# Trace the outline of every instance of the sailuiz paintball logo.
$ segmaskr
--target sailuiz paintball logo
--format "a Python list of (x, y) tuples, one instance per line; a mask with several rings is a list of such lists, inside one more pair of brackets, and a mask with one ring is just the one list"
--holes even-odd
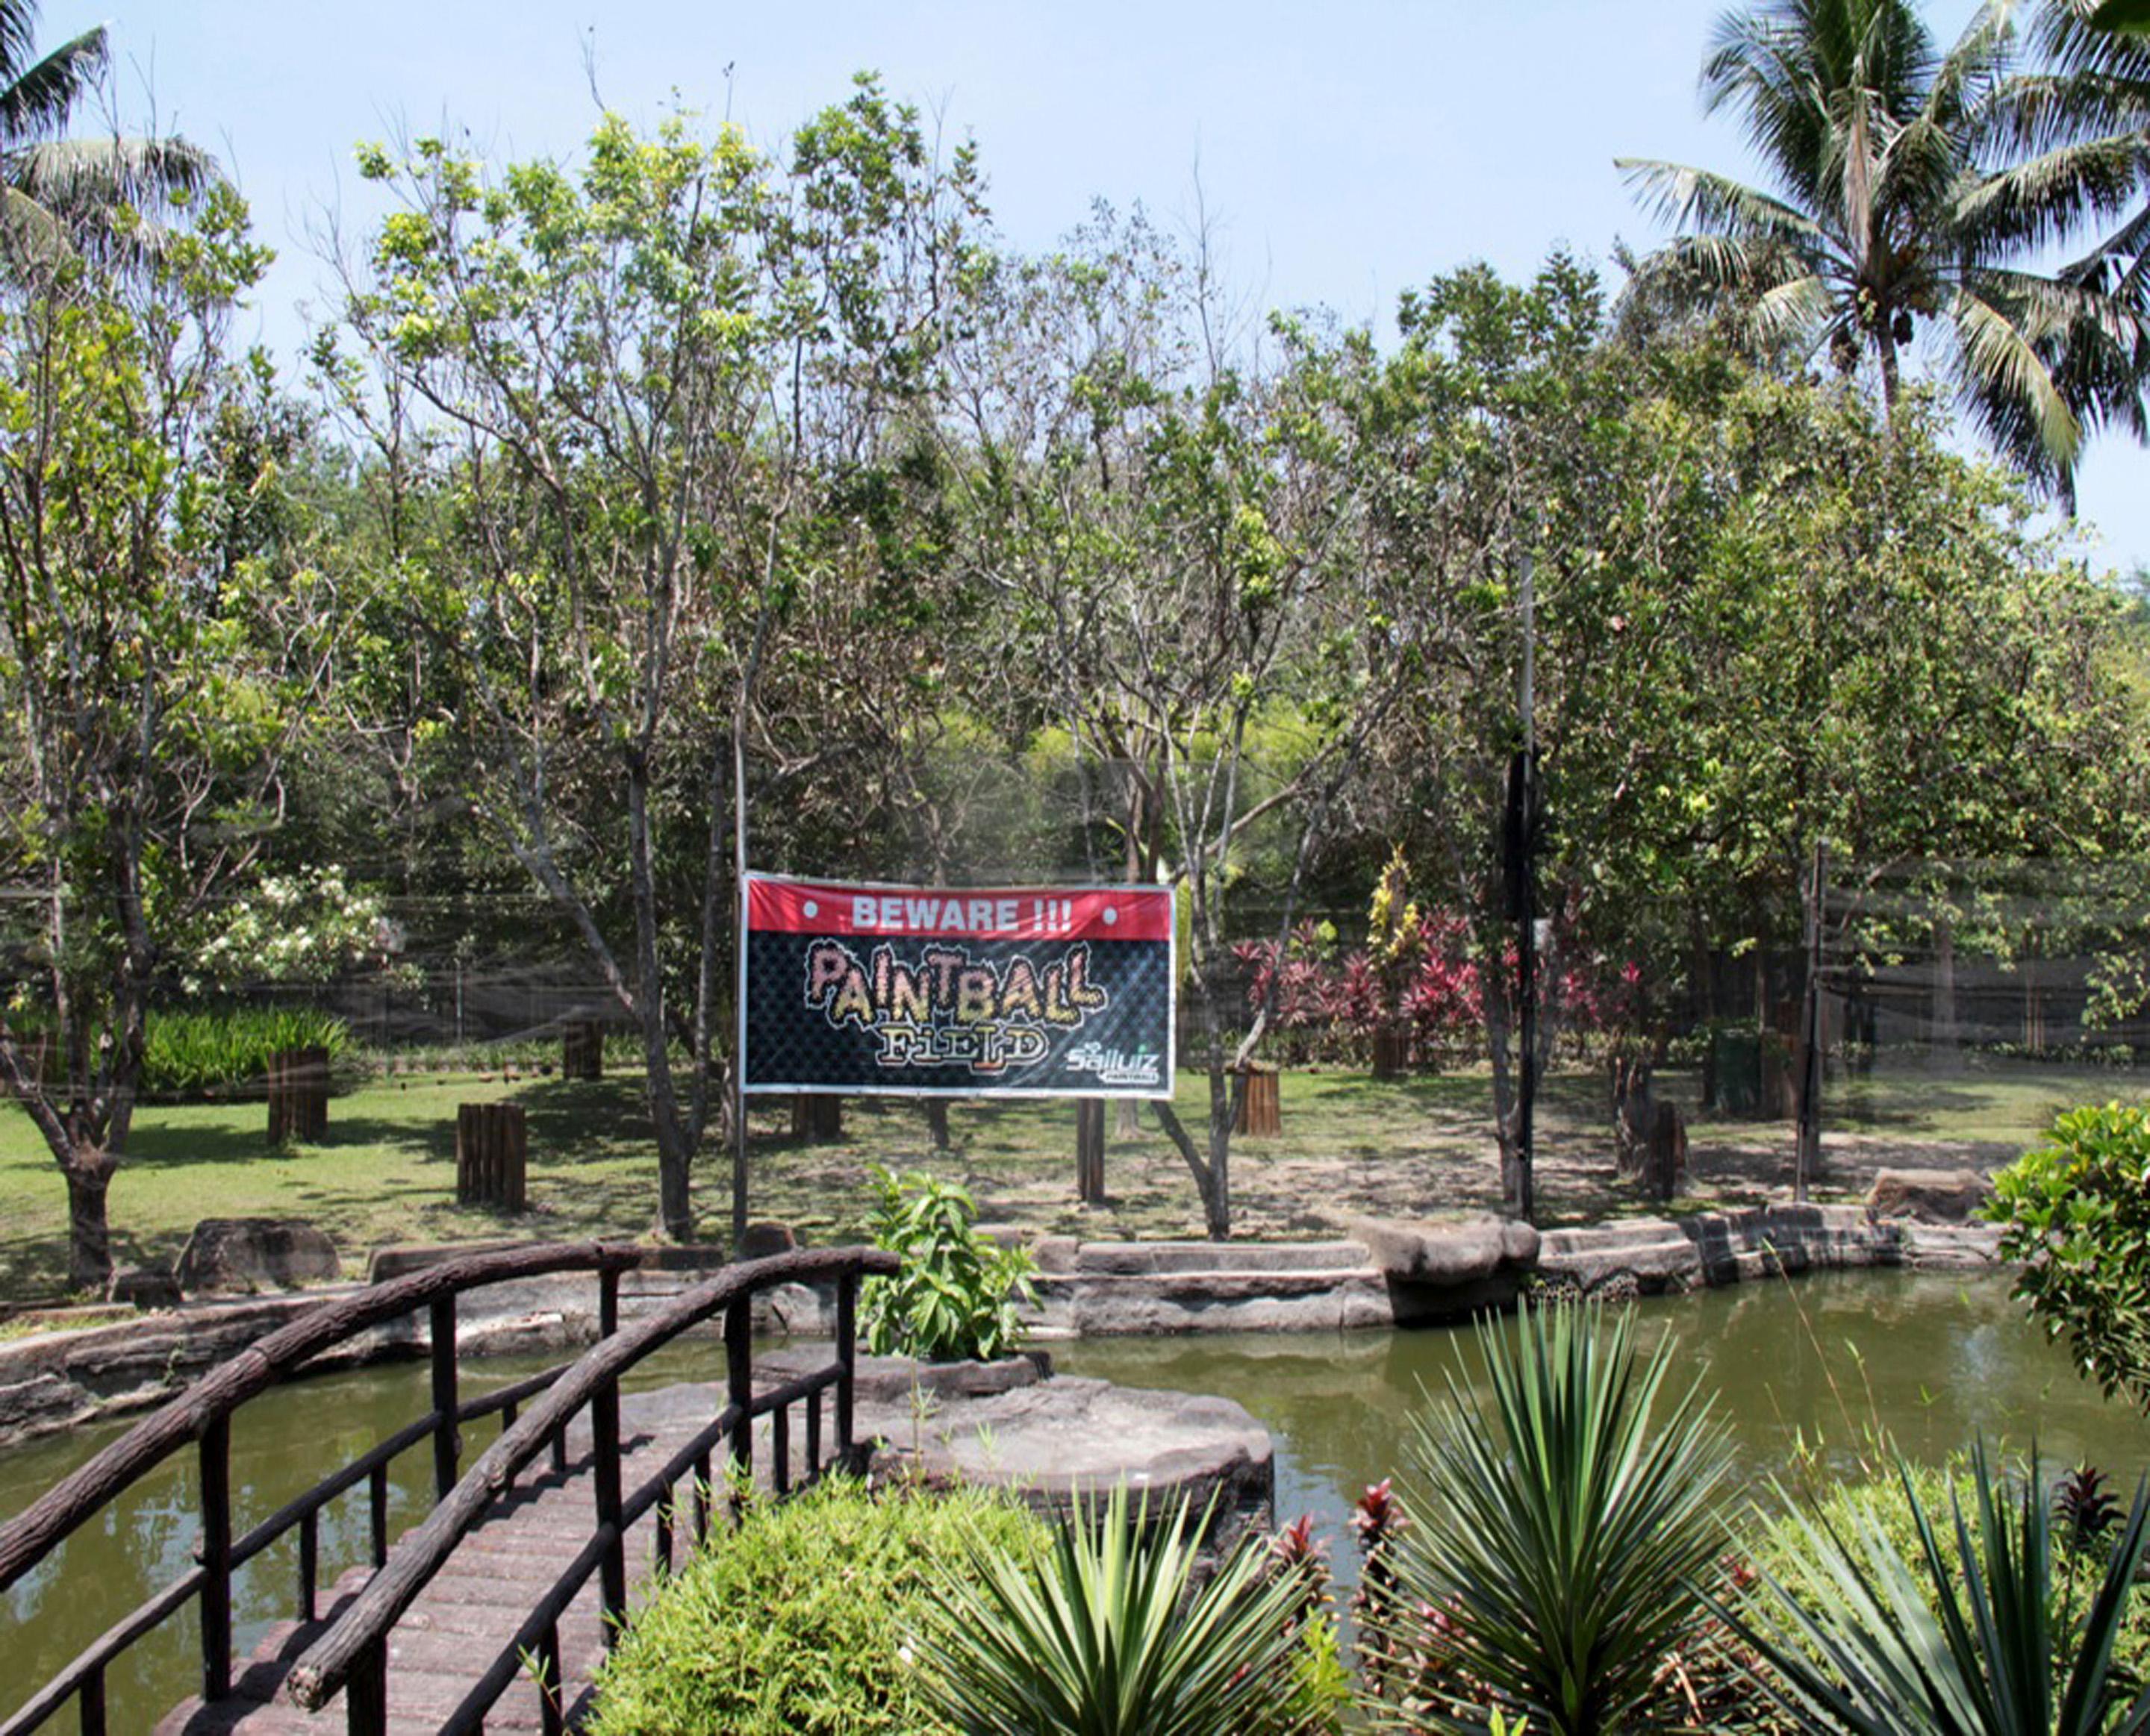
[(910, 961), (890, 944), (876, 945), (866, 961), (842, 941), (824, 938), (810, 946), (805, 962), (806, 1004), (820, 1012), (832, 1027), (856, 1028), (874, 1037), (877, 1064), (891, 1069), (961, 1067), (989, 1075), (1041, 1062), (1055, 1038), (1072, 1032), (1111, 1003), (1108, 992), (1089, 981), (1090, 951), (1086, 943), (1072, 944), (1041, 964), (1023, 953), (1000, 961), (977, 956), (961, 945), (927, 944)]

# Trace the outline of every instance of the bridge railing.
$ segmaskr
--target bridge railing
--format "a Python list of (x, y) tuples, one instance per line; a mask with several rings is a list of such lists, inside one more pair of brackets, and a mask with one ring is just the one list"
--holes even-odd
[[(805, 1473), (812, 1478), (825, 1467), (820, 1449), (822, 1395), (833, 1395), (834, 1459), (852, 1453), (857, 1289), (863, 1275), (895, 1272), (896, 1256), (870, 1248), (795, 1252), (731, 1266), (593, 1347), (510, 1426), (421, 1523), (401, 1538), (388, 1562), (291, 1669), (285, 1692), (297, 1705), (316, 1712), (341, 1691), (352, 1736), (381, 1736), (388, 1723), (387, 1643), (393, 1628), (514, 1479), (586, 1407), (590, 1410), (594, 1525), (587, 1541), (536, 1602), (514, 1638), (487, 1665), (442, 1731), (481, 1730), (487, 1712), (533, 1658), (540, 1671), (544, 1729), (564, 1728), (563, 1679), (558, 1634), (562, 1617), (593, 1576), (598, 1577), (607, 1645), (627, 1610), (626, 1532), (654, 1507), (658, 1564), (671, 1565), (679, 1483), (690, 1477), (696, 1541), (707, 1536), (713, 1456), (722, 1442), (734, 1483), (753, 1476), (755, 1421), (770, 1417), (772, 1483), (781, 1496), (791, 1481), (790, 1410), (803, 1404)], [(619, 1382), (629, 1370), (682, 1333), (723, 1312), (727, 1397), (714, 1417), (632, 1491), (623, 1491)], [(836, 1292), (835, 1333), (830, 1363), (763, 1394), (754, 1391), (750, 1307), (756, 1294), (780, 1284), (833, 1283)]]
[[(103, 1736), (109, 1667), (134, 1644), (194, 1602), (199, 1602), (204, 1700), (227, 1698), (232, 1685), (232, 1587), (235, 1572), (295, 1528), (298, 1534), (297, 1616), (316, 1619), (319, 1524), (327, 1504), (363, 1482), (368, 1488), (372, 1564), (377, 1572), (388, 1560), (389, 1464), (431, 1437), (437, 1501), (457, 1487), (461, 1426), (497, 1411), (513, 1433), (519, 1407), (563, 1377), (574, 1365), (563, 1364), (467, 1403), (457, 1398), (457, 1299), (467, 1292), (493, 1284), (561, 1273), (590, 1272), (598, 1278), (600, 1334), (617, 1330), (619, 1274), (641, 1263), (641, 1249), (588, 1243), (545, 1244), (466, 1256), (321, 1304), (234, 1355), (78, 1468), (0, 1530), (0, 1593), (23, 1577), (118, 1496), (189, 1443), (198, 1447), (201, 1530), (195, 1563), (108, 1629), (0, 1724), (0, 1736), (27, 1736), (73, 1699), (85, 1736)], [(231, 1415), (246, 1402), (349, 1340), (423, 1310), (430, 1318), (432, 1408), (240, 1536), (234, 1537), (230, 1458)], [(549, 1442), (558, 1461), (565, 1459), (564, 1428)]]

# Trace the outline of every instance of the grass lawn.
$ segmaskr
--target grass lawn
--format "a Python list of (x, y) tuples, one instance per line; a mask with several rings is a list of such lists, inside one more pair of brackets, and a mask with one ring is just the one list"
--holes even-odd
[[(354, 1274), (376, 1244), (506, 1236), (637, 1238), (654, 1219), (656, 1167), (638, 1077), (616, 1073), (598, 1082), (435, 1072), (374, 1079), (331, 1100), (327, 1139), (280, 1151), (267, 1145), (260, 1103), (144, 1107), (109, 1199), (117, 1260), (174, 1258), (195, 1221), (208, 1216), (296, 1216), (315, 1222), (336, 1240)], [(1199, 1235), (1201, 1218), (1187, 1168), (1147, 1113), (1133, 1138), (1108, 1137), (1106, 1206), (1083, 1209), (1073, 1201), (1074, 1108), (1063, 1103), (953, 1106), (951, 1151), (936, 1155), (917, 1103), (883, 1098), (847, 1103), (842, 1139), (818, 1146), (792, 1142), (782, 1105), (752, 1117), (752, 1213), (791, 1224), (804, 1240), (822, 1244), (856, 1236), (868, 1208), (867, 1167), (928, 1168), (968, 1184), (988, 1219), (1095, 1239)], [(1235, 1231), (1254, 1238), (1330, 1235), (1353, 1212), (1426, 1218), (1490, 1209), (1499, 1197), (1486, 1077), (1481, 1070), (1378, 1082), (1355, 1072), (1289, 1072), (1282, 1080), (1282, 1137), (1234, 1141), (1231, 1161)], [(2059, 1107), (2143, 1092), (2133, 1074), (1981, 1064), (1944, 1074), (1902, 1067), (1832, 1086), (1821, 1197), (1858, 1198), (1880, 1166), (2003, 1163), (2034, 1140)], [(1539, 1124), (1541, 1221), (1570, 1224), (1648, 1208), (1612, 1178), (1603, 1082), (1595, 1069), (1568, 1069), (1548, 1081)], [(58, 1292), (65, 1267), (65, 1190), (30, 1122), (13, 1104), (0, 1104), (0, 1302), (47, 1298)], [(1690, 1116), (1690, 1163), (1678, 1209), (1754, 1203), (1787, 1193), (1793, 1153), (1789, 1126), (1700, 1117), (1694, 1077), (1671, 1072), (1659, 1084)], [(518, 1219), (454, 1202), (454, 1107), (505, 1098), (529, 1111), (531, 1210)], [(705, 1234), (721, 1239), (729, 1224), (730, 1153), (706, 1153), (695, 1183)], [(1198, 1136), (1206, 1118), (1207, 1081), (1183, 1072), (1177, 1107)]]

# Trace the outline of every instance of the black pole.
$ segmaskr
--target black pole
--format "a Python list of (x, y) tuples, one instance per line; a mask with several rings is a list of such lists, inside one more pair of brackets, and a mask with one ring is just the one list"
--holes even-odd
[(1806, 979), (1802, 1013), (1802, 1065), (1799, 1091), (1794, 1187), (1794, 1200), (1805, 1203), (1820, 1160), (1819, 1113), (1822, 1082), (1820, 996), (1823, 946), (1823, 910), (1826, 882), (1826, 845), (1816, 843), (1806, 901)]

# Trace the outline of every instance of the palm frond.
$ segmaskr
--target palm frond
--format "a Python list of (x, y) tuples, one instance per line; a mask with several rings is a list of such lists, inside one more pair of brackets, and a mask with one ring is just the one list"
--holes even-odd
[[(27, 141), (55, 138), (65, 126), (74, 105), (103, 70), (109, 53), (106, 31), (101, 26), (78, 36), (11, 77), (0, 88), (0, 144), (11, 145)], [(13, 46), (0, 36), (0, 50)], [(5, 64), (10, 71), (16, 63), (11, 55)]]
[[(2049, 362), (2023, 325), (1987, 297), (1966, 287), (1951, 298), (1951, 320), (1957, 352), (1957, 373), (1968, 398), (1975, 405), (2008, 400), (2022, 406), (2017, 430), (2032, 434), (2045, 462), (2072, 469), (2082, 444), (2082, 426), (2057, 385)], [(2049, 333), (2056, 339), (2063, 326)]]
[(168, 209), (176, 196), (199, 192), (217, 177), (218, 166), (212, 154), (182, 138), (106, 137), (53, 140), (18, 153), (13, 161), (13, 184), (67, 220), (124, 204), (144, 211)]
[(1811, 245), (1827, 240), (1814, 220), (1788, 203), (1728, 176), (1690, 166), (1651, 159), (1618, 159), (1614, 164), (1645, 206), (1674, 229), (1714, 231), (1738, 239)]

